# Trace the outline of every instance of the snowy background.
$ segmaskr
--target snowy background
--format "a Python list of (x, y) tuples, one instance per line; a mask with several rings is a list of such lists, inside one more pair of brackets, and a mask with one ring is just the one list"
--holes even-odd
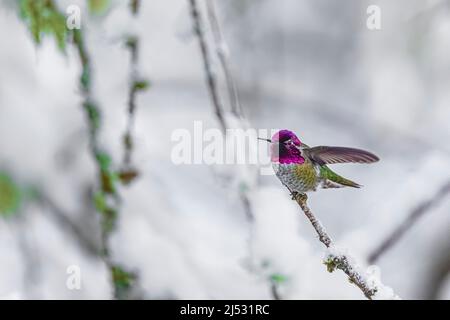
[[(432, 198), (450, 178), (450, 5), (448, 1), (399, 0), (395, 1), (217, 0), (217, 11), (230, 52), (230, 61), (244, 110), (251, 127), (259, 129), (287, 128), (293, 130), (308, 145), (340, 145), (369, 149), (382, 159), (374, 165), (338, 165), (332, 167), (339, 173), (365, 186), (361, 189), (322, 190), (310, 196), (310, 206), (339, 245), (346, 248), (363, 265), (370, 254), (422, 202)], [(142, 298), (211, 299), (272, 299), (270, 276), (282, 278), (278, 287), (282, 299), (363, 299), (362, 293), (339, 271), (328, 273), (322, 262), (325, 253), (312, 228), (275, 176), (259, 176), (248, 192), (255, 218), (252, 224), (246, 218), (232, 166), (176, 165), (171, 162), (172, 132), (177, 129), (193, 130), (194, 121), (202, 120), (205, 128), (218, 127), (204, 80), (204, 70), (197, 40), (191, 28), (188, 0), (144, 0), (137, 18), (130, 16), (127, 1), (114, 0), (102, 15), (89, 15), (84, 1), (56, 1), (62, 12), (70, 3), (82, 7), (82, 24), (93, 65), (94, 95), (102, 110), (101, 143), (119, 163), (122, 156), (122, 136), (125, 129), (130, 63), (122, 41), (125, 34), (136, 32), (141, 39), (139, 71), (151, 81), (151, 88), (138, 96), (135, 129), (136, 144), (134, 162), (141, 174), (135, 182), (121, 189), (122, 203), (117, 228), (109, 241), (113, 260), (138, 274), (138, 287)], [(38, 189), (49, 201), (23, 201), (14, 215), (0, 215), (0, 298), (111, 299), (112, 286), (106, 265), (92, 247), (98, 246), (99, 218), (90, 201), (96, 182), (95, 166), (88, 149), (88, 136), (78, 82), (80, 67), (73, 46), (61, 54), (51, 36), (44, 38), (40, 46), (35, 45), (12, 0), (0, 1), (0, 172), (12, 178), (20, 187)], [(405, 235), (377, 261), (382, 281), (404, 299), (450, 299), (450, 196), (446, 196), (424, 214)], [(366, 8), (372, 4), (381, 6), (381, 30), (368, 30)], [(67, 289), (68, 266), (80, 266), (82, 289)], [(221, 93), (226, 97), (224, 82), (221, 77)]]

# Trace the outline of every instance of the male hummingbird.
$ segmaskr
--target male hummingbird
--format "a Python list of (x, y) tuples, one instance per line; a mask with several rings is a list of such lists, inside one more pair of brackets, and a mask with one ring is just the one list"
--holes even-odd
[(338, 188), (347, 186), (357, 188), (361, 187), (359, 184), (340, 176), (328, 168), (327, 164), (342, 163), (372, 163), (380, 160), (377, 156), (367, 151), (353, 148), (342, 147), (324, 146), (311, 147), (301, 142), (297, 136), (291, 131), (287, 130), (281, 130), (274, 134), (271, 140), (267, 139), (260, 139), (270, 142), (270, 151), (271, 161), (276, 174), (280, 181), (290, 190), (292, 194), (298, 193), (303, 194), (310, 191), (315, 191), (318, 187), (325, 188)]

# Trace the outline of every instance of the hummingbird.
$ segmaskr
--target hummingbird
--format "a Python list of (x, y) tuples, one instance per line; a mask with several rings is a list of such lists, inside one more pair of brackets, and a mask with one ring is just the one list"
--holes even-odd
[(296, 194), (306, 194), (307, 192), (316, 191), (317, 188), (337, 188), (346, 187), (361, 188), (359, 184), (343, 177), (331, 170), (327, 165), (338, 163), (372, 163), (380, 160), (377, 156), (367, 151), (359, 149), (345, 147), (325, 146), (310, 147), (301, 141), (292, 131), (286, 130), (280, 130), (269, 139), (257, 138), (270, 143), (270, 152), (271, 162), (277, 177), (290, 191), (293, 196)]

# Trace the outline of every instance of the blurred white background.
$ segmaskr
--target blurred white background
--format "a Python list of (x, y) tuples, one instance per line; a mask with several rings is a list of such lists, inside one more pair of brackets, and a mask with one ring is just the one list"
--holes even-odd
[[(450, 5), (448, 1), (399, 0), (392, 1), (216, 0), (219, 19), (230, 50), (230, 62), (247, 119), (253, 128), (286, 128), (294, 131), (308, 145), (340, 145), (373, 150), (382, 160), (371, 166), (347, 165), (332, 166), (337, 172), (365, 186), (361, 189), (322, 190), (310, 196), (310, 206), (339, 245), (347, 248), (361, 263), (420, 203), (433, 197), (450, 178)], [(144, 298), (211, 299), (272, 299), (268, 276), (278, 273), (286, 278), (278, 289), (283, 299), (364, 299), (360, 291), (348, 282), (343, 272), (328, 273), (322, 263), (324, 251), (312, 228), (275, 176), (260, 176), (249, 192), (255, 220), (249, 224), (235, 183), (229, 179), (236, 168), (201, 165), (174, 165), (171, 161), (171, 132), (182, 127), (192, 131), (194, 120), (204, 121), (204, 127), (218, 127), (205, 83), (202, 58), (191, 23), (188, 0), (143, 0), (137, 18), (130, 15), (127, 0), (112, 1), (107, 11), (99, 15), (88, 14), (85, 1), (56, 0), (62, 13), (70, 3), (82, 7), (82, 25), (93, 66), (93, 90), (102, 112), (101, 144), (113, 155), (114, 162), (120, 162), (128, 96), (129, 55), (123, 44), (123, 36), (135, 31), (141, 39), (139, 71), (151, 81), (151, 88), (138, 96), (135, 129), (135, 163), (141, 174), (135, 182), (121, 190), (122, 205), (117, 228), (109, 242), (113, 259), (138, 274), (139, 295)], [(47, 195), (60, 210), (32, 201), (24, 202), (15, 216), (0, 217), (0, 298), (75, 299), (111, 299), (112, 287), (106, 265), (85, 243), (98, 244), (98, 216), (89, 201), (96, 179), (94, 164), (88, 150), (87, 129), (78, 82), (80, 67), (72, 45), (62, 54), (51, 37), (44, 37), (41, 45), (35, 45), (12, 0), (2, 0), (0, 7), (0, 172), (7, 172), (21, 186), (33, 185)], [(426, 213), (378, 262), (383, 282), (404, 299), (450, 299), (450, 199), (448, 195)], [(81, 268), (82, 290), (68, 290), (66, 269), (73, 264)], [(366, 26), (368, 5), (378, 5), (381, 10), (381, 30), (369, 30)], [(221, 77), (221, 92), (226, 98), (226, 88)]]

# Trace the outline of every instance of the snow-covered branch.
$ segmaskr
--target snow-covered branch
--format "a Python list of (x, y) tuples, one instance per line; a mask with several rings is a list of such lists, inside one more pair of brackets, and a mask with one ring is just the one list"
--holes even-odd
[[(220, 62), (220, 66), (223, 72), (229, 96), (229, 100), (231, 107), (229, 113), (225, 110), (221, 100), (216, 75), (214, 71), (213, 61), (208, 50), (207, 40), (202, 28), (202, 16), (198, 5), (197, 0), (189, 0), (191, 7), (191, 15), (193, 22), (195, 33), (198, 39), (202, 55), (204, 67), (208, 88), (217, 119), (221, 126), (222, 131), (226, 136), (226, 129), (233, 128), (245, 129), (248, 128), (248, 123), (243, 114), (237, 90), (237, 87), (231, 72), (228, 57), (228, 47), (223, 37), (213, 1), (211, 0), (206, 1), (207, 11), (210, 25), (213, 35), (215, 51)], [(238, 182), (238, 194), (240, 199), (248, 222), (253, 225), (254, 219), (254, 211), (252, 203), (249, 196), (250, 187), (255, 184), (257, 169), (252, 170), (249, 166), (245, 166), (243, 170), (239, 170), (234, 173), (234, 177)], [(278, 290), (277, 283), (269, 279), (270, 283), (270, 291), (273, 299), (277, 300), (281, 299)]]
[(228, 46), (226, 42), (223, 37), (219, 21), (217, 15), (214, 0), (206, 1), (208, 16), (215, 44), (215, 48), (225, 77), (231, 106), (231, 112), (237, 117), (242, 117), (242, 110), (238, 95), (237, 88), (231, 69), (229, 61), (229, 51)]
[[(231, 123), (238, 127), (245, 128), (247, 125), (240, 112), (234, 115), (234, 119), (230, 118), (230, 125), (227, 121), (227, 113), (224, 109), (220, 97), (216, 76), (213, 70), (212, 60), (209, 53), (206, 38), (202, 26), (202, 17), (196, 0), (189, 0), (191, 7), (191, 14), (193, 22), (194, 30), (198, 39), (203, 59), (205, 75), (207, 80), (208, 88), (215, 111), (216, 118), (217, 118), (225, 135), (226, 129), (231, 127)], [(231, 105), (240, 106), (239, 99), (237, 93), (236, 86), (229, 70), (228, 63), (225, 59), (224, 55), (220, 54), (221, 50), (216, 50), (222, 62), (221, 65), (226, 76), (228, 90), (233, 97), (230, 101)], [(222, 37), (220, 29), (214, 9), (213, 4), (207, 1), (211, 27), (215, 35), (216, 42), (220, 42), (221, 47), (226, 47), (226, 43)], [(240, 197), (244, 207), (244, 210), (249, 221), (253, 220), (252, 206), (246, 191), (248, 186), (241, 188)]]
[(190, 0), (190, 7), (194, 30), (199, 42), (200, 47), (203, 59), (204, 70), (209, 91), (215, 110), (216, 116), (220, 124), (222, 131), (225, 132), (227, 126), (222, 103), (220, 99), (216, 76), (213, 70), (213, 68), (205, 37), (201, 18), (198, 5), (196, 0)]
[(334, 242), (321, 223), (315, 216), (307, 205), (307, 196), (304, 194), (298, 194), (298, 193), (292, 196), (296, 201), (311, 223), (319, 237), (319, 239), (328, 249), (324, 262), (326, 265), (329, 272), (331, 272), (337, 269), (342, 270), (348, 277), (350, 282), (356, 285), (363, 293), (367, 298), (371, 300), (375, 298), (389, 299), (398, 299), (399, 297), (395, 295), (392, 289), (383, 285), (377, 276), (367, 275), (371, 272), (364, 272), (345, 251), (337, 248), (334, 244)]

